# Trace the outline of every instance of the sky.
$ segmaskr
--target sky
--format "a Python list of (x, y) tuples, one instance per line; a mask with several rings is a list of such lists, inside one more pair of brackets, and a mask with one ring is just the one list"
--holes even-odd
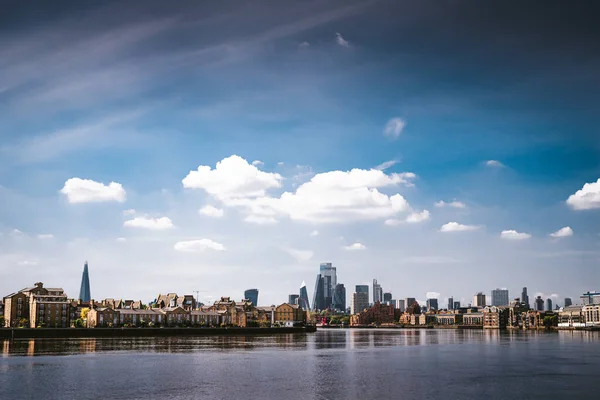
[(435, 8), (415, 1), (224, 1), (214, 2), (183, 1), (103, 2), (58, 1), (29, 4), (7, 0), (0, 15), (0, 292), (3, 296), (39, 281), (77, 298), (84, 261), (88, 260), (92, 297), (152, 300), (160, 293), (196, 294), (206, 304), (224, 295), (241, 300), (245, 288), (259, 288), (259, 305), (280, 304), (305, 281), (311, 298), (320, 262), (332, 262), (349, 298), (356, 284), (370, 284), (374, 278), (396, 298), (450, 297), (468, 304), (476, 292), (508, 287), (512, 299), (526, 286), (530, 296), (541, 295), (562, 304), (562, 299), (600, 288), (600, 45), (599, 6), (593, 1), (499, 2), (443, 1)]

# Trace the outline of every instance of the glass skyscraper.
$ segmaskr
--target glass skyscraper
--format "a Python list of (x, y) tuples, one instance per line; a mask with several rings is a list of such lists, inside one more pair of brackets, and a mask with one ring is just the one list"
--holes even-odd
[(507, 289), (495, 289), (491, 291), (492, 302), (491, 306), (508, 306), (509, 304), (509, 293)]
[(378, 284), (377, 280), (373, 278), (373, 303), (382, 302), (383, 298), (383, 292), (380, 284)]
[(244, 292), (244, 298), (250, 300), (255, 307), (258, 305), (258, 295), (259, 293), (258, 289), (249, 289)]
[(332, 307), (337, 310), (339, 311), (343, 311), (343, 313), (346, 309), (346, 290), (343, 284), (337, 284), (334, 290)]
[(325, 280), (321, 274), (318, 274), (316, 279), (313, 300), (313, 304), (312, 308), (316, 311), (320, 311), (326, 309), (325, 296)]
[(299, 295), (298, 303), (302, 309), (306, 311), (310, 310), (310, 305), (307, 291), (306, 287), (306, 283), (303, 281), (300, 288)]
[(91, 298), (91, 295), (89, 277), (88, 265), (87, 260), (84, 265), (83, 273), (82, 276), (79, 296), (79, 300), (83, 302), (89, 302)]
[(295, 294), (290, 294), (288, 298), (288, 304), (293, 304), (291, 305), (298, 304), (299, 304), (299, 295)]
[(324, 305), (322, 309), (325, 309), (331, 306), (333, 302), (334, 292), (335, 288), (337, 284), (337, 280), (336, 267), (332, 267), (332, 263), (320, 263), (320, 274), (323, 279), (323, 287)]

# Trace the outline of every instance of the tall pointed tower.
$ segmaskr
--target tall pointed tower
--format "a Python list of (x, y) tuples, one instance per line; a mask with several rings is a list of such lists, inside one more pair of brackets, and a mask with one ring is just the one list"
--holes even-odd
[(90, 287), (88, 267), (88, 265), (87, 260), (84, 265), (79, 296), (79, 300), (83, 301), (84, 302), (89, 302), (91, 298)]

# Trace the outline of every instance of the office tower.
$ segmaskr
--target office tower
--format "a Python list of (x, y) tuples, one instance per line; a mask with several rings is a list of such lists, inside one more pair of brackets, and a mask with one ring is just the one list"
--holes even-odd
[(408, 297), (406, 298), (405, 299), (405, 308), (407, 309), (411, 307), (416, 301), (416, 300), (417, 299)]
[(432, 298), (428, 298), (426, 301), (427, 312), (428, 311), (437, 311), (438, 309), (438, 299)]
[(461, 308), (461, 304), (460, 301), (455, 301), (454, 304), (454, 308), (452, 309), (457, 310)]
[(257, 306), (258, 304), (258, 296), (259, 292), (258, 289), (249, 289), (244, 292), (244, 299), (247, 299), (251, 301), (252, 303), (252, 305)]
[(356, 285), (355, 288), (355, 292), (360, 293), (367, 293), (367, 298), (368, 296), (369, 290), (369, 286), (367, 285)]
[(449, 297), (447, 300), (447, 309), (449, 310), (453, 310), (454, 308), (454, 301), (453, 297)]
[(325, 301), (325, 280), (321, 274), (318, 274), (316, 279), (314, 292), (313, 299), (313, 310), (317, 311), (326, 310)]
[(591, 292), (589, 291), (580, 296), (580, 300), (582, 305), (593, 305), (600, 304), (600, 292)]
[(361, 312), (365, 309), (369, 307), (369, 296), (368, 292), (357, 292), (353, 293), (351, 301), (351, 314), (357, 314)]
[(405, 300), (401, 299), (397, 300), (396, 299), (396, 303), (395, 308), (401, 311), (401, 312), (405, 312), (406, 308), (405, 304)]
[(373, 278), (373, 303), (382, 302), (383, 298), (383, 292), (380, 284), (378, 284), (377, 280)]
[(387, 304), (387, 303), (392, 301), (392, 293), (391, 293), (387, 292), (389, 293), (383, 293), (383, 302)]
[(79, 300), (83, 302), (89, 302), (91, 298), (91, 295), (89, 277), (88, 265), (87, 260), (84, 265), (83, 273), (82, 276), (79, 296)]
[(572, 299), (567, 297), (564, 300), (564, 306), (567, 307), (571, 306), (572, 304)]
[(303, 281), (300, 288), (299, 295), (298, 303), (302, 309), (306, 311), (310, 310), (310, 305), (307, 291), (305, 282)]
[(333, 300), (332, 307), (336, 310), (340, 311), (345, 312), (346, 308), (346, 290), (344, 285), (342, 284), (337, 284), (335, 287), (333, 295)]
[(507, 289), (495, 289), (491, 291), (492, 301), (491, 305), (494, 306), (508, 306), (509, 304), (509, 293)]
[(529, 299), (527, 291), (527, 287), (523, 287), (521, 297), (521, 302), (523, 303), (528, 307), (530, 307)]
[(486, 295), (481, 292), (474, 294), (473, 303), (474, 303), (473, 306), (476, 307), (485, 307), (486, 303)]
[(535, 299), (535, 310), (538, 311), (543, 311), (544, 309), (544, 300), (540, 297), (542, 296), (537, 296)]
[(295, 294), (290, 294), (288, 297), (288, 304), (293, 304), (291, 305), (298, 304), (299, 304), (299, 295)]
[(552, 308), (553, 304), (551, 298), (547, 298), (546, 301), (546, 311), (550, 311), (554, 310)]

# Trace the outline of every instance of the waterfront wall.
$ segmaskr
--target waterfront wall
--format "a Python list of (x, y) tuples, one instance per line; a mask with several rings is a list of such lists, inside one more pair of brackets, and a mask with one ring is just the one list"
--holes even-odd
[(0, 329), (0, 339), (25, 339), (48, 338), (103, 338), (126, 337), (154, 337), (177, 336), (196, 336), (219, 335), (263, 335), (286, 334), (315, 332), (317, 327), (280, 327), (278, 328), (96, 328), (92, 329), (88, 328), (8, 328)]

